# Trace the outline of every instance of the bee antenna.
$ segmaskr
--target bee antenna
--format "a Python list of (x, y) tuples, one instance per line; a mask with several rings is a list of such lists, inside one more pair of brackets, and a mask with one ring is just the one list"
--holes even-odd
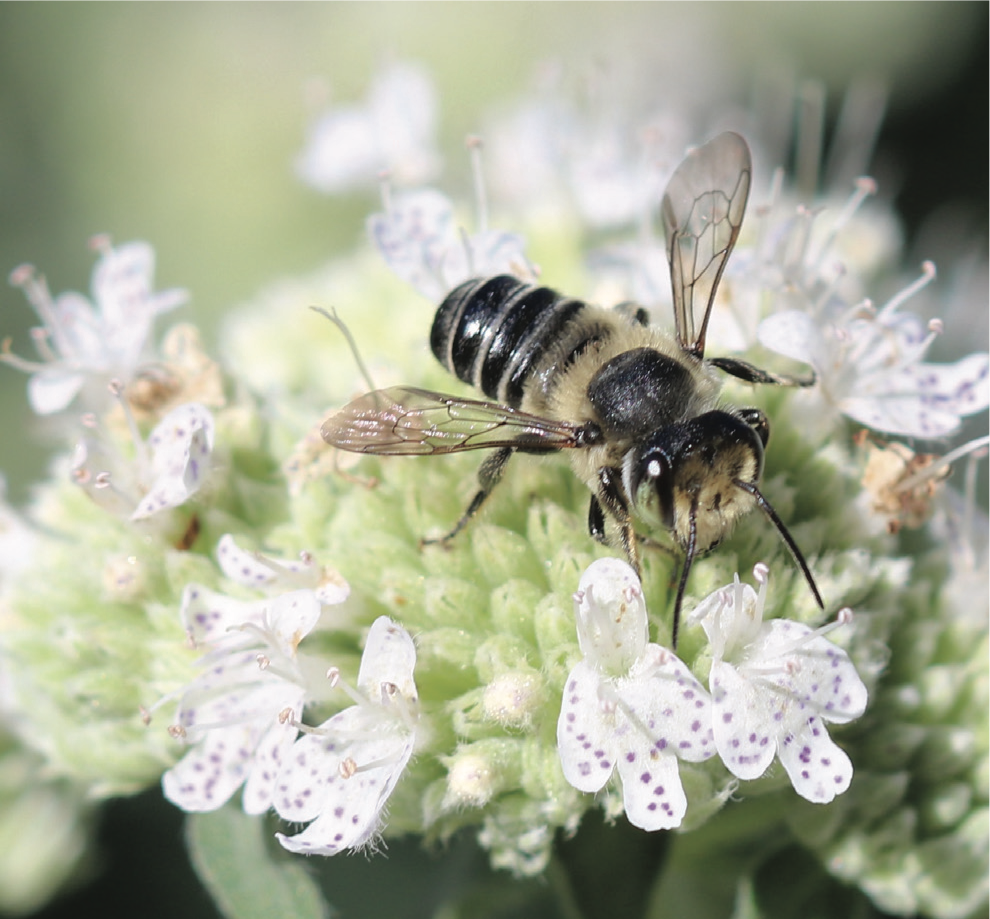
[(344, 337), (361, 375), (371, 390), (375, 391), (376, 387), (362, 359), (356, 342), (346, 323), (338, 316), (335, 309), (329, 311), (319, 306), (309, 306), (312, 310), (322, 315), (337, 327)]
[(783, 522), (770, 504), (755, 485), (735, 479), (734, 484), (741, 489), (752, 496), (777, 529), (781, 537), (787, 546), (794, 560), (804, 575), (819, 608), (824, 610), (825, 606), (813, 576), (807, 563), (799, 548)]
[(672, 650), (676, 651), (679, 632), (679, 622), (683, 600), (689, 575), (696, 553), (696, 547), (697, 527), (696, 522), (697, 498), (695, 497), (692, 502), (689, 518), (689, 531), (687, 544), (685, 548), (685, 558), (678, 585), (673, 614), (671, 645)]

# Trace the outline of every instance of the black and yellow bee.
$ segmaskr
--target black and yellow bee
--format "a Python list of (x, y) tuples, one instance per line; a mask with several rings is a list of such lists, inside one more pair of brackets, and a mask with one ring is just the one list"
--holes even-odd
[(805, 575), (820, 607), (823, 603), (807, 564), (788, 531), (759, 489), (770, 422), (761, 410), (721, 405), (719, 370), (752, 383), (802, 384), (812, 382), (777, 376), (734, 358), (704, 358), (706, 333), (718, 284), (740, 231), (752, 178), (750, 150), (739, 134), (724, 133), (689, 153), (668, 182), (661, 209), (673, 290), (674, 335), (648, 325), (645, 311), (634, 307), (603, 309), (506, 275), (466, 281), (451, 292), (437, 310), (430, 337), (432, 352), (447, 369), (493, 401), (478, 401), (405, 386), (376, 390), (355, 400), (323, 423), (322, 436), (329, 444), (349, 451), (385, 455), (431, 455), (478, 449), (493, 450), (479, 470), (479, 490), (447, 539), (459, 532), (498, 484), (513, 453), (569, 452), (575, 471), (592, 492), (587, 525), (595, 540), (620, 544), (633, 568), (639, 570), (634, 519), (669, 532), (684, 555), (673, 615), (672, 646), (676, 647), (680, 609), (693, 559), (717, 545), (741, 516), (758, 506), (772, 520)]

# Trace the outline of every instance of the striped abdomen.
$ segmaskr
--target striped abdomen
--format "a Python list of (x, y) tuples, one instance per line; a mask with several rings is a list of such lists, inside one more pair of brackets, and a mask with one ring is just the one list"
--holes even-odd
[(550, 289), (527, 284), (511, 276), (504, 275), (491, 278), (470, 280), (455, 288), (437, 309), (430, 337), (431, 348), (438, 360), (461, 380), (476, 387), (490, 398), (515, 408), (520, 406), (526, 382), (534, 375), (541, 375), (543, 387), (553, 386), (554, 373), (545, 371), (567, 364), (605, 332), (597, 323), (574, 322), (582, 312), (591, 309), (581, 301), (565, 297)]

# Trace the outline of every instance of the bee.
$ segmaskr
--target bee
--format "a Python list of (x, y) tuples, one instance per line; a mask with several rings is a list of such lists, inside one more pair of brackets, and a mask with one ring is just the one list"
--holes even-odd
[(492, 450), (478, 471), (479, 488), (460, 520), (441, 542), (454, 538), (478, 511), (502, 477), (512, 454), (569, 452), (575, 472), (591, 491), (587, 528), (594, 539), (621, 549), (639, 575), (639, 536), (633, 522), (668, 531), (683, 557), (674, 605), (671, 644), (676, 648), (681, 607), (694, 558), (714, 548), (741, 517), (757, 506), (771, 519), (807, 580), (820, 608), (823, 604), (813, 576), (796, 543), (759, 488), (770, 427), (765, 413), (756, 408), (735, 408), (719, 403), (720, 371), (752, 383), (808, 385), (813, 381), (780, 376), (733, 358), (705, 358), (706, 334), (718, 285), (741, 228), (752, 177), (751, 153), (739, 134), (723, 133), (689, 153), (671, 177), (660, 206), (673, 292), (674, 335), (649, 326), (646, 311), (629, 304), (607, 310), (506, 275), (468, 280), (449, 293), (437, 310), (429, 340), (434, 355), (454, 376), (480, 390), (490, 401), (468, 399), (406, 386), (377, 390), (355, 400), (323, 423), (322, 436), (330, 445), (353, 452), (384, 455), (434, 455), (480, 449)]

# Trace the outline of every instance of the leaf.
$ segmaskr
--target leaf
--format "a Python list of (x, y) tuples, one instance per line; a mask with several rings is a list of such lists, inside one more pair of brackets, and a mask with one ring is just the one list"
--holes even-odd
[(189, 815), (186, 820), (186, 841), (193, 867), (225, 919), (270, 919), (275, 916), (291, 916), (295, 919), (329, 919), (332, 911), (323, 899), (319, 887), (300, 861), (273, 857), (266, 843), (265, 819), (246, 815), (236, 806), (229, 805), (215, 812)]

